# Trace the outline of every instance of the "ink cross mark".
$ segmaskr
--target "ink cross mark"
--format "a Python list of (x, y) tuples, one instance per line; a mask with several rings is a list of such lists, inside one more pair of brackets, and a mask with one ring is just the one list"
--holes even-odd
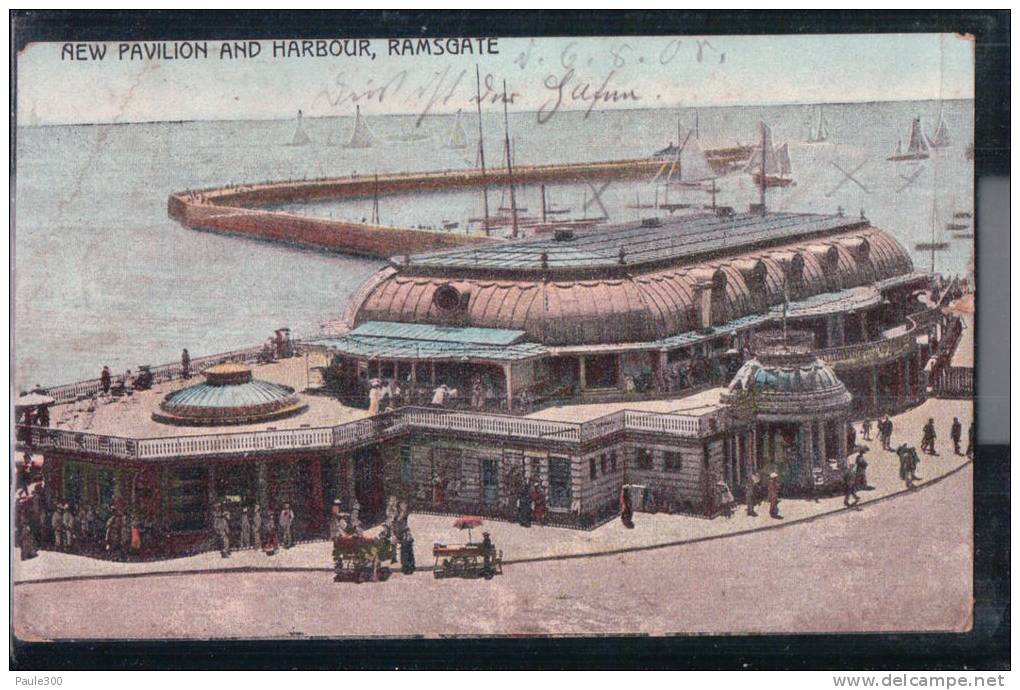
[(900, 178), (904, 180), (904, 184), (896, 190), (898, 193), (905, 190), (916, 182), (924, 168), (924, 166), (918, 166), (908, 175), (900, 174)]
[(604, 218), (608, 218), (609, 216), (608, 212), (601, 199), (601, 194), (610, 186), (611, 182), (607, 181), (598, 188), (590, 182), (587, 183), (592, 191), (592, 196), (583, 205), (582, 212), (586, 212), (592, 205), (597, 203), (601, 210)]
[(867, 187), (854, 176), (869, 162), (866, 159), (850, 172), (848, 172), (838, 164), (830, 160), (830, 164), (842, 173), (844, 177), (841, 181), (826, 194), (826, 197), (830, 197), (850, 180), (866, 193), (870, 193)]

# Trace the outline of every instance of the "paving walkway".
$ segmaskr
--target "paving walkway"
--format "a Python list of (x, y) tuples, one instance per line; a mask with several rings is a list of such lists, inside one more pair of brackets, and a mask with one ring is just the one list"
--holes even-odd
[[(488, 521), (485, 526), (508, 562), (566, 558), (652, 548), (656, 546), (718, 538), (809, 520), (843, 510), (842, 495), (815, 500), (783, 500), (779, 508), (784, 520), (773, 520), (767, 516), (767, 505), (761, 506), (757, 517), (748, 517), (741, 508), (730, 518), (702, 519), (685, 516), (636, 514), (634, 529), (626, 529), (618, 519), (591, 531), (535, 526), (527, 529), (508, 522)], [(215, 552), (170, 560), (142, 563), (118, 563), (53, 552), (41, 552), (39, 557), (25, 562), (14, 559), (14, 582), (91, 577), (121, 577), (157, 573), (212, 571), (227, 569), (331, 569), (331, 545), (326, 542), (304, 543), (270, 557), (257, 550), (237, 551), (227, 560)], [(893, 447), (903, 442), (919, 447), (922, 427), (929, 417), (934, 418), (938, 435), (936, 456), (921, 455), (918, 487), (952, 473), (968, 462), (967, 457), (954, 455), (948, 429), (954, 416), (959, 418), (964, 430), (964, 442), (972, 416), (972, 401), (933, 399), (894, 418)], [(858, 442), (870, 447), (868, 477), (873, 489), (860, 492), (862, 503), (901, 494), (906, 489), (898, 476), (898, 460), (894, 452), (882, 451), (877, 441), (865, 441), (858, 423)], [(412, 514), (409, 525), (416, 539), (416, 560), (421, 567), (432, 565), (431, 546), (433, 542), (458, 543), (468, 536), (452, 527), (454, 517)], [(818, 529), (824, 529), (825, 520), (817, 520)], [(473, 537), (481, 538), (477, 529)]]

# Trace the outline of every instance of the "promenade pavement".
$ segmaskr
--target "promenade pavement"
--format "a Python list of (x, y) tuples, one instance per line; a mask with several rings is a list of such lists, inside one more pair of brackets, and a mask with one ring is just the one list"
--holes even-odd
[[(757, 518), (748, 516), (740, 505), (732, 517), (709, 520), (687, 516), (636, 513), (634, 529), (626, 529), (617, 518), (591, 531), (533, 525), (530, 529), (502, 521), (487, 520), (485, 526), (507, 561), (542, 560), (654, 547), (663, 544), (717, 538), (824, 516), (844, 509), (842, 495), (811, 500), (782, 500), (780, 507), (783, 520), (769, 519), (767, 503), (759, 506)], [(323, 541), (299, 544), (272, 557), (255, 550), (234, 551), (230, 558), (223, 559), (217, 551), (182, 558), (144, 563), (121, 563), (47, 551), (28, 561), (20, 561), (15, 550), (13, 576), (15, 583), (66, 578), (115, 577), (184, 571), (202, 571), (231, 568), (330, 570), (331, 566), (331, 544)], [(893, 447), (903, 442), (920, 447), (921, 428), (930, 416), (936, 421), (938, 456), (921, 455), (919, 487), (961, 468), (969, 459), (954, 453), (948, 430), (954, 416), (959, 418), (964, 428), (964, 448), (973, 408), (971, 401), (932, 399), (894, 418)], [(862, 439), (862, 428), (857, 424), (858, 443), (868, 446), (868, 480), (873, 489), (859, 492), (862, 503), (906, 491), (899, 477), (897, 455), (880, 449), (875, 429), (871, 443)], [(420, 567), (433, 565), (431, 550), (433, 542), (454, 543), (466, 541), (467, 534), (453, 528), (453, 516), (411, 514), (409, 525), (415, 537), (416, 560)], [(806, 529), (825, 531), (830, 525), (825, 518), (813, 521)], [(474, 530), (474, 539), (480, 539), (480, 530)]]

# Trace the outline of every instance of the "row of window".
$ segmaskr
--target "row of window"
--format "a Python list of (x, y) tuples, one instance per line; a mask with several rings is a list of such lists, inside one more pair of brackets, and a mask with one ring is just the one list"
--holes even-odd
[[(654, 470), (654, 452), (652, 448), (639, 447), (635, 449), (635, 463), (638, 470)], [(662, 470), (669, 472), (678, 472), (682, 470), (683, 462), (681, 453), (677, 451), (662, 451), (663, 463)]]

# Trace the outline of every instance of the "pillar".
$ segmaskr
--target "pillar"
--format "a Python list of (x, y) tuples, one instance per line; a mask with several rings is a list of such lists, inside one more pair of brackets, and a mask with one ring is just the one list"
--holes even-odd
[(836, 346), (842, 346), (846, 344), (845, 329), (845, 316), (842, 312), (835, 316), (836, 322)]
[(617, 387), (622, 390), (624, 388), (623, 365), (622, 361), (623, 357), (623, 353), (619, 353), (615, 356), (616, 378)]
[(800, 470), (806, 486), (811, 486), (813, 482), (813, 476), (811, 470), (814, 464), (813, 439), (813, 422), (805, 422), (800, 424), (801, 436), (800, 453), (803, 466)]
[(512, 369), (512, 365), (509, 364), (504, 365), (504, 370), (506, 381), (507, 407), (508, 411), (512, 413), (513, 409), (513, 392)]
[(436, 383), (436, 379), (435, 364), (434, 360), (430, 360), (430, 385), (435, 388)]
[(417, 372), (416, 367), (417, 363), (416, 360), (412, 360), (411, 363), (410, 379), (412, 383), (417, 383)]
[(353, 504), (356, 497), (354, 482), (354, 469), (352, 456), (346, 456), (343, 460), (344, 494), (343, 499), (345, 508), (349, 510), (353, 508)]
[(866, 312), (862, 311), (858, 314), (860, 324), (861, 338), (860, 342), (866, 342), (869, 340), (868, 329), (868, 323), (867, 316)]
[(585, 357), (582, 355), (578, 357), (579, 363), (579, 390), (585, 390), (587, 386), (586, 385), (586, 364)]
[(826, 427), (827, 423), (825, 419), (818, 421), (818, 438), (819, 456), (818, 458), (820, 467), (825, 468), (827, 467), (828, 456), (826, 438)]
[(847, 428), (849, 420), (843, 417), (839, 417), (836, 421), (838, 425), (839, 433), (837, 437), (838, 449), (837, 462), (840, 470), (844, 470), (847, 465), (847, 458), (849, 450), (847, 444)]
[(209, 464), (207, 467), (207, 501), (211, 519), (212, 512), (215, 508), (217, 500), (216, 489), (216, 464)]
[(257, 471), (257, 478), (258, 498), (259, 504), (264, 512), (270, 509), (269, 503), (268, 486), (268, 465), (266, 460), (259, 460), (256, 467)]
[(909, 403), (912, 399), (910, 375), (911, 373), (911, 359), (910, 354), (903, 358), (902, 366), (903, 384), (904, 398), (904, 402)]
[(872, 412), (877, 413), (879, 408), (878, 403), (878, 369), (877, 365), (872, 365), (870, 372), (870, 392)]
[(307, 505), (308, 511), (308, 531), (318, 531), (323, 527), (325, 511), (322, 478), (322, 466), (321, 459), (315, 458), (307, 463), (309, 474)]

